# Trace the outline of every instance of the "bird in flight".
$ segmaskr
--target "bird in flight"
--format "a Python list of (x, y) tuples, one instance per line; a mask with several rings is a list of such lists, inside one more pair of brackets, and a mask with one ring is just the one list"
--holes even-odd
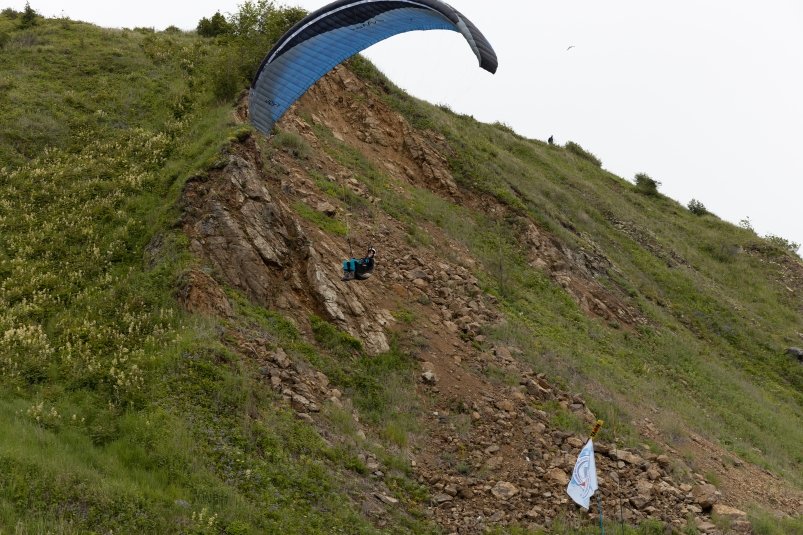
[(568, 51), (569, 50), (575, 47), (575, 45), (570, 45), (566, 50)]

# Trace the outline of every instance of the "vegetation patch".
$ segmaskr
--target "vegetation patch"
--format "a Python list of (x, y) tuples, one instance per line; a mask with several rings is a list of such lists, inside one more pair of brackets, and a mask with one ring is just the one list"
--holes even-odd
[(572, 141), (568, 141), (565, 146), (566, 150), (579, 157), (590, 162), (598, 167), (602, 167), (602, 161), (596, 156), (583, 148), (578, 144)]
[(303, 202), (299, 201), (292, 204), (294, 211), (302, 217), (313, 223), (322, 230), (330, 234), (343, 237), (347, 236), (348, 232), (348, 228), (346, 224), (339, 220), (313, 208)]
[[(653, 196), (658, 196), (658, 188), (661, 183), (653, 179), (645, 173), (636, 173), (635, 178), (636, 190), (644, 195)], [(700, 205), (694, 204), (695, 210), (700, 211)]]

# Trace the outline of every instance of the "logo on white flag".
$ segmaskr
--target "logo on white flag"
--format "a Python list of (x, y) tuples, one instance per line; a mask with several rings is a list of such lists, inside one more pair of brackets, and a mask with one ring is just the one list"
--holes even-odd
[(572, 499), (579, 505), (588, 509), (590, 504), (590, 498), (598, 488), (597, 481), (593, 445), (592, 440), (589, 440), (580, 453), (573, 471), (572, 477), (567, 488), (567, 492)]

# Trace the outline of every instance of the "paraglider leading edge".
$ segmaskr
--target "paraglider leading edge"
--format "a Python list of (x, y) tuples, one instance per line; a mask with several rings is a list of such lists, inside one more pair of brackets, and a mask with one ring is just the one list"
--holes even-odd
[(249, 104), (251, 120), (255, 127), (268, 135), (274, 124), (295, 101), (320, 78), (341, 62), (378, 42), (398, 34), (411, 31), (443, 29), (461, 33), (479, 60), (480, 67), (492, 73), (496, 72), (498, 65), (496, 54), (488, 41), (476, 27), (458, 11), (440, 0), (338, 0), (308, 15), (283, 35), (264, 59), (252, 82)]

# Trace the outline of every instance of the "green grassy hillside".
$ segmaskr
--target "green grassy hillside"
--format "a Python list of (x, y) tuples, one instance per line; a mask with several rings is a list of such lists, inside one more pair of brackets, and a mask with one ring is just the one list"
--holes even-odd
[(33, 28), (19, 29), (19, 17), (7, 11), (0, 18), (3, 45), (0, 62), (0, 368), (0, 533), (116, 532), (125, 533), (375, 533), (353, 507), (338, 473), (343, 466), (365, 470), (357, 458), (324, 442), (310, 427), (274, 405), (274, 397), (258, 384), (256, 364), (242, 361), (218, 342), (214, 324), (181, 313), (173, 296), (182, 274), (191, 262), (183, 235), (175, 229), (178, 197), (185, 178), (214, 165), (222, 147), (239, 133), (231, 121), (231, 104), (218, 104), (207, 66), (217, 60), (215, 45), (190, 34), (105, 29), (69, 20), (41, 20)]
[[(331, 444), (276, 400), (260, 381), (258, 364), (235, 353), (220, 335), (223, 328), (258, 329), (339, 381), (371, 421), (381, 422), (389, 387), (409, 389), (410, 361), (398, 347), (373, 362), (358, 358), (362, 346), (321, 321), (308, 341), (290, 322), (231, 293), (239, 313), (230, 320), (202, 318), (182, 312), (174, 295), (194, 260), (179, 226), (178, 200), (186, 179), (217, 167), (222, 149), (252, 131), (234, 122), (232, 99), (244, 86), (261, 50), (299, 15), (282, 11), (258, 42), (146, 30), (108, 30), (65, 19), (39, 20), (22, 29), (20, 15), (7, 10), (0, 16), (0, 533), (417, 533), (438, 532), (418, 511), (427, 498), (401, 459), (390, 457), (392, 488), (405, 506), (380, 530), (360, 512), (355, 477), (368, 473), (356, 450)], [(415, 127), (441, 132), (454, 150), (450, 166), (460, 186), (503, 207), (497, 215), (454, 204), (427, 190), (410, 187), (403, 194), (382, 188), (386, 178), (362, 156), (321, 130), (327, 154), (351, 168), (381, 200), (380, 208), (409, 226), (411, 240), (428, 245), (417, 225), (432, 224), (463, 244), (483, 263), (477, 274), (486, 292), (496, 295), (508, 321), (487, 336), (526, 348), (522, 358), (589, 398), (593, 411), (613, 424), (604, 433), (637, 439), (629, 420), (648, 413), (663, 434), (681, 441), (689, 430), (713, 437), (743, 459), (761, 465), (796, 485), (803, 468), (803, 367), (784, 354), (803, 330), (802, 288), (784, 278), (801, 263), (781, 247), (711, 215), (696, 216), (669, 198), (641, 194), (632, 184), (607, 172), (582, 152), (522, 138), (503, 125), (487, 125), (407, 96), (358, 58), (350, 66)], [(600, 283), (629, 297), (647, 320), (633, 329), (589, 317), (543, 272), (530, 267), (520, 238), (529, 219), (573, 250), (601, 250), (614, 267)], [(334, 413), (331, 425), (347, 427), (347, 417)]]

